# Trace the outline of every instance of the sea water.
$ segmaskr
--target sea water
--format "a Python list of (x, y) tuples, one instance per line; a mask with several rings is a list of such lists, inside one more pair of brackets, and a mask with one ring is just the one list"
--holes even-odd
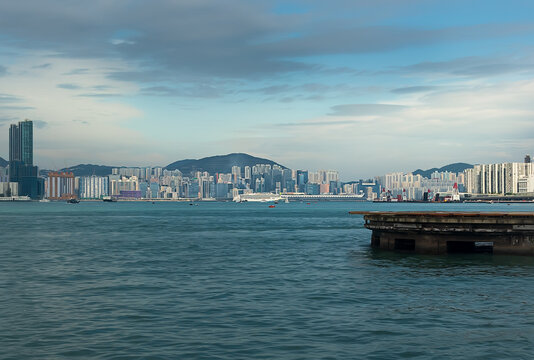
[(178, 202), (119, 202), (115, 203), (83, 202), (79, 204), (53, 203), (0, 203), (0, 358), (5, 359), (448, 359), (534, 359), (534, 258), (484, 254), (427, 256), (386, 252), (370, 249), (371, 232), (363, 227), (363, 216), (347, 214), (354, 210), (534, 211), (533, 204), (379, 204), (360, 202), (323, 202), (279, 204), (270, 209), (267, 204), (198, 202), (196, 206)]

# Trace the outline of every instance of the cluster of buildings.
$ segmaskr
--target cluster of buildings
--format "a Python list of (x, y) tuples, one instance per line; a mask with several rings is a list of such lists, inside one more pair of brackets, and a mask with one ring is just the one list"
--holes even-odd
[[(206, 200), (217, 199), (232, 199), (238, 195), (253, 193), (271, 193), (276, 194), (299, 193), (310, 195), (330, 194), (335, 195), (343, 193), (347, 188), (341, 186), (338, 172), (331, 170), (320, 170), (316, 172), (287, 169), (277, 165), (263, 164), (258, 164), (254, 166), (233, 166), (230, 173), (211, 173), (198, 171), (191, 174), (184, 174), (179, 170), (167, 170), (160, 167), (131, 167), (113, 168), (110, 175), (104, 176), (97, 176), (75, 177), (73, 173), (64, 173), (50, 172), (45, 182), (46, 197), (52, 200), (60, 200), (75, 197), (82, 199), (102, 199), (108, 197), (123, 199), (202, 199)], [(355, 186), (348, 190), (358, 190)]]
[(433, 199), (438, 194), (443, 197), (450, 196), (451, 200), (459, 200), (458, 194), (464, 191), (464, 173), (443, 172), (436, 171), (428, 178), (419, 174), (407, 173), (390, 173), (380, 177), (378, 181), (382, 186), (378, 197), (381, 201), (392, 199), (396, 199), (399, 201), (425, 201)]
[(0, 198), (21, 197), (32, 199), (68, 200), (73, 198), (86, 199), (183, 199), (228, 200), (241, 195), (262, 193), (279, 194), (300, 194), (308, 196), (339, 196), (356, 195), (368, 200), (391, 201), (422, 201), (434, 199), (436, 195), (458, 201), (460, 193), (505, 195), (534, 193), (534, 168), (528, 155), (523, 162), (476, 165), (459, 173), (445, 172), (435, 172), (428, 178), (414, 173), (390, 173), (373, 179), (341, 183), (336, 170), (319, 170), (314, 172), (306, 170), (291, 170), (275, 164), (257, 164), (253, 166), (233, 166), (229, 173), (211, 173), (198, 171), (186, 175), (178, 170), (168, 170), (161, 167), (129, 167), (113, 168), (108, 176), (76, 176), (71, 172), (49, 172), (45, 178), (38, 177), (38, 168), (33, 163), (33, 123), (29, 119), (10, 126), (9, 133), (9, 168), (0, 168)]
[(534, 195), (534, 169), (530, 156), (526, 155), (523, 163), (517, 162), (475, 165), (459, 173), (445, 172), (435, 172), (428, 178), (410, 173), (389, 173), (376, 180), (382, 186), (377, 199), (384, 200), (395, 199), (401, 201), (423, 201), (433, 199), (436, 195), (453, 200), (459, 200), (460, 193), (474, 195)]
[(24, 197), (34, 199), (41, 199), (44, 195), (44, 179), (38, 176), (38, 167), (33, 165), (33, 123), (29, 119), (9, 126), (9, 170), (0, 167), (0, 197)]
[(517, 194), (524, 194), (534, 192), (534, 168), (529, 155), (526, 155), (523, 163), (518, 162), (490, 164), (476, 165), (471, 169), (465, 170), (465, 185), (467, 193), (484, 194), (506, 195)]

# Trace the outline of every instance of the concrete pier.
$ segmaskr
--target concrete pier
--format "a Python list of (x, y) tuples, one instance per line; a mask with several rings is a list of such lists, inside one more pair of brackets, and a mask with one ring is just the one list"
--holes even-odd
[(436, 212), (369, 212), (353, 211), (349, 214), (364, 215), (365, 227), (372, 230), (371, 245), (376, 248), (425, 254), (468, 253), (486, 253), (534, 256), (534, 213), (520, 212), (510, 213)]

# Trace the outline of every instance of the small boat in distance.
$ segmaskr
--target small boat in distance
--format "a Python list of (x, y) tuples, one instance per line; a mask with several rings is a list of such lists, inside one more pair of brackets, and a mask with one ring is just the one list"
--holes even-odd
[(76, 198), (72, 198), (68, 200), (67, 199), (67, 203), (72, 204), (76, 204), (80, 202), (81, 201)]
[(115, 198), (111, 196), (105, 196), (102, 198), (103, 202), (117, 202), (117, 198)]

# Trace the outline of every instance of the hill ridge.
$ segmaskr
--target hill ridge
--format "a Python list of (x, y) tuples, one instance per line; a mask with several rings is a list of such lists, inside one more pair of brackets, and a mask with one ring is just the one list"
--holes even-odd
[[(231, 173), (232, 166), (240, 166), (242, 172), (244, 166), (253, 166), (257, 164), (261, 164), (278, 165), (285, 169), (286, 167), (271, 160), (257, 157), (244, 153), (233, 153), (225, 155), (218, 155), (196, 159), (187, 159), (176, 161), (162, 168), (169, 170), (179, 169), (186, 176), (190, 173), (196, 171), (207, 171), (211, 174), (220, 173)], [(113, 166), (90, 164), (80, 164), (56, 170), (60, 172), (72, 172), (76, 176), (89, 176), (93, 175), (100, 176), (106, 176), (111, 174), (113, 168), (120, 168), (125, 166)], [(39, 173), (46, 174), (52, 170), (43, 169)]]
[(431, 174), (436, 171), (441, 172), (449, 171), (450, 172), (456, 173), (464, 171), (464, 170), (469, 168), (473, 168), (473, 165), (467, 163), (457, 162), (459, 163), (454, 163), (446, 165), (440, 168), (433, 168), (425, 170), (419, 169), (416, 170), (412, 172), (415, 176), (419, 174), (424, 177), (429, 178), (430, 178)]
[[(94, 175), (99, 176), (109, 176), (112, 172), (112, 168), (117, 168), (117, 166), (111, 166), (91, 164), (80, 164), (68, 167), (57, 170), (57, 172), (72, 172), (76, 176), (90, 176)], [(46, 174), (55, 170), (42, 169), (40, 172), (42, 174)]]
[(196, 171), (206, 171), (211, 174), (220, 173), (231, 173), (232, 166), (238, 166), (242, 168), (246, 166), (253, 166), (259, 164), (277, 165), (285, 169), (286, 167), (272, 160), (253, 156), (245, 153), (232, 153), (224, 155), (217, 155), (196, 159), (187, 159), (176, 161), (163, 168), (167, 170), (179, 170), (185, 174)]

